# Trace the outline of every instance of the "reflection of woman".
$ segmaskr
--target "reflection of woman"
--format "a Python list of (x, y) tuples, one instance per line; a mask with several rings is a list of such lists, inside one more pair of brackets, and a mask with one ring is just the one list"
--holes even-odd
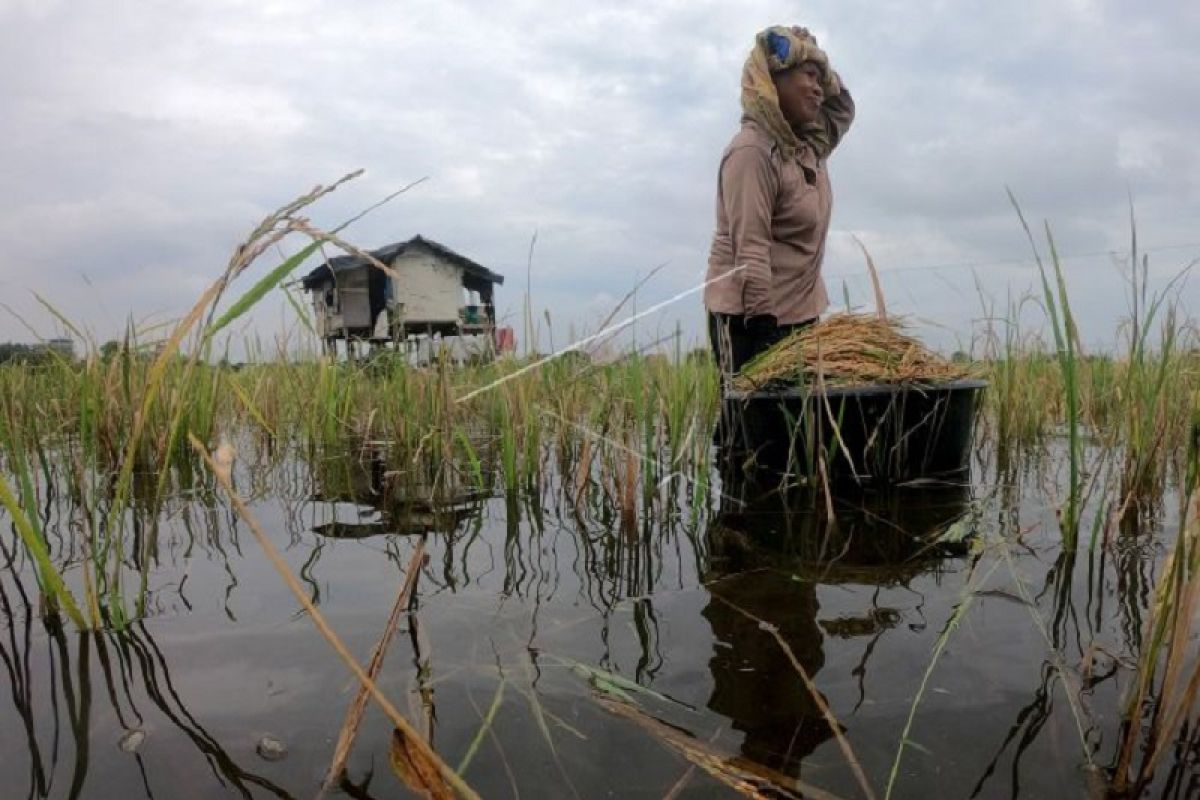
[(828, 304), (820, 269), (831, 212), (831, 190), (824, 163), (852, 123), (855, 104), (814, 38), (803, 28), (775, 26), (759, 33), (742, 73), (742, 125), (723, 155), (719, 172), (716, 230), (711, 248), (704, 301), (709, 313), (710, 341), (724, 377), (738, 370), (745, 362), (793, 330), (813, 322)]
[(707, 530), (708, 568), (703, 577), (712, 597), (701, 613), (711, 627), (714, 648), (708, 664), (713, 684), (707, 706), (730, 721), (730, 727), (744, 734), (740, 753), (750, 761), (790, 775), (799, 775), (802, 761), (833, 734), (815, 702), (780, 643), (765, 632), (758, 619), (773, 625), (811, 678), (824, 666), (823, 635), (817, 619), (819, 608), (816, 583), (795, 579), (788, 568), (777, 568), (789, 559), (782, 550), (794, 521), (776, 493), (733, 481), (723, 484), (721, 511)]
[[(906, 586), (922, 573), (937, 569), (942, 556), (965, 554), (967, 544), (933, 544), (934, 535), (961, 517), (969, 506), (970, 488), (965, 485), (930, 486), (885, 492), (869, 491), (839, 494), (835, 519), (831, 519), (809, 489), (780, 493), (774, 481), (750, 481), (738, 470), (723, 471), (720, 510), (705, 532), (706, 568), (702, 576), (711, 597), (701, 613), (712, 629), (713, 651), (708, 663), (713, 687), (707, 708), (729, 719), (731, 728), (744, 733), (740, 752), (748, 760), (797, 777), (807, 756), (833, 737), (833, 731), (782, 644), (762, 624), (771, 626), (807, 675), (815, 681), (825, 665), (827, 647), (836, 655), (830, 663), (842, 663), (845, 645), (836, 641), (869, 636), (856, 673), (862, 693), (869, 659), (877, 640), (902, 622), (903, 611), (877, 605), (878, 595), (868, 586)], [(821, 619), (819, 585), (841, 585), (838, 615)]]
[[(714, 597), (701, 612), (711, 626), (714, 643), (709, 665), (713, 686), (707, 705), (713, 711), (728, 718), (732, 728), (745, 734), (740, 747), (742, 755), (750, 761), (790, 775), (799, 775), (802, 761), (833, 734), (809, 690), (803, 683), (786, 653), (753, 617), (774, 625), (808, 675), (813, 676), (824, 666), (823, 635), (816, 619), (819, 609), (815, 584), (772, 571), (754, 571), (725, 576), (712, 591)], [(729, 598), (738, 608), (722, 601), (719, 597)]]

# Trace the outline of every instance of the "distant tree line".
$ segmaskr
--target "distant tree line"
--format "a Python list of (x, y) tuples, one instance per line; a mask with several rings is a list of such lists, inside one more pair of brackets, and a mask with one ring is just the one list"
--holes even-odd
[(73, 360), (73, 354), (69, 355), (60, 349), (42, 343), (30, 344), (22, 343), (6, 342), (0, 344), (0, 364), (5, 363), (36, 365), (50, 363), (57, 357), (68, 357), (69, 360)]

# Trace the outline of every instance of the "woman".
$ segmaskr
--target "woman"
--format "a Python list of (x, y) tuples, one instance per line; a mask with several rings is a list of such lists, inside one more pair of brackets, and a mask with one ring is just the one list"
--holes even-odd
[(825, 161), (852, 123), (855, 104), (813, 36), (804, 28), (774, 26), (759, 33), (742, 72), (742, 126), (723, 154), (719, 174), (716, 230), (711, 248), (704, 301), (709, 314), (710, 339), (724, 382), (750, 359), (791, 332), (814, 322), (829, 303), (820, 271), (831, 213), (831, 192)]

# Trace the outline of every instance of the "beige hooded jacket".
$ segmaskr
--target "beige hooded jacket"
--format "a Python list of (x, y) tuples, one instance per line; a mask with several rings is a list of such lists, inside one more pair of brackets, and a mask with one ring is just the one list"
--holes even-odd
[[(730, 314), (773, 315), (781, 325), (814, 319), (828, 307), (828, 296), (820, 273), (832, 208), (832, 197), (825, 159), (818, 158), (812, 146), (802, 141), (793, 159), (786, 159), (775, 141), (759, 123), (747, 116), (723, 155), (719, 171), (715, 232), (709, 259), (704, 301), (707, 310)], [(832, 150), (850, 127), (854, 117), (854, 103), (847, 89), (840, 87), (839, 93), (823, 101), (822, 116)], [(746, 267), (730, 275), (741, 264)]]

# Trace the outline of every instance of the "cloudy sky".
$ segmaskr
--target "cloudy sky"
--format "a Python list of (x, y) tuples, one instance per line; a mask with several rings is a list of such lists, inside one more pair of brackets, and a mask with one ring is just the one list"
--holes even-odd
[[(330, 228), (399, 187), (427, 175), (428, 181), (363, 219), (345, 232), (357, 245), (377, 246), (423, 233), (508, 276), (498, 304), (519, 330), (531, 239), (537, 233), (529, 275), (535, 309), (548, 309), (556, 343), (594, 326), (641, 277), (666, 264), (637, 294), (641, 309), (695, 286), (704, 274), (719, 154), (737, 127), (739, 71), (756, 29), (774, 23), (803, 24), (816, 33), (857, 100), (859, 118), (831, 164), (837, 202), (825, 268), (831, 295), (865, 305), (871, 296), (853, 234), (865, 241), (882, 272), (891, 310), (912, 314), (941, 345), (970, 339), (990, 301), (1001, 307), (1035, 285), (1029, 249), (1004, 189), (1011, 186), (1032, 222), (1052, 225), (1087, 342), (1112, 342), (1125, 306), (1131, 192), (1140, 238), (1159, 286), (1200, 255), (1200, 4), (1183, 0), (1120, 3), (1095, 0), (880, 2), (625, 2), (199, 1), (0, 0), (0, 297), (44, 336), (60, 330), (33, 297), (40, 293), (100, 341), (118, 336), (128, 320), (149, 327), (180, 315), (224, 266), (232, 249), (265, 213), (309, 188), (361, 167), (367, 174), (313, 208), (313, 222)], [(239, 332), (269, 343), (291, 325), (282, 297), (274, 295)], [(704, 317), (694, 294), (641, 325), (642, 340), (678, 322), (693, 336)], [(32, 337), (16, 316), (0, 308), (0, 341)]]

